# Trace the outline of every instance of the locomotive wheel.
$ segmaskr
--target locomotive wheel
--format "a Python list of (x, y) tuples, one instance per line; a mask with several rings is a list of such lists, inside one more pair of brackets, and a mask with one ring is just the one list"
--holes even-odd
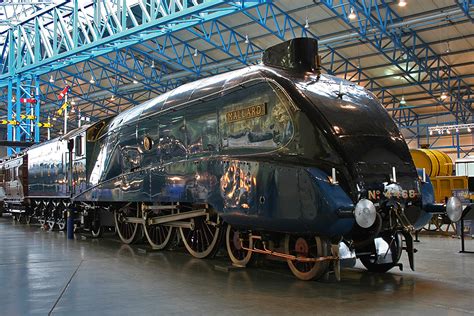
[(56, 222), (54, 218), (51, 218), (46, 221), (47, 229), (47, 230), (52, 231), (55, 227)]
[(100, 225), (100, 221), (94, 221), (91, 225), (90, 231), (93, 238), (99, 238), (102, 236), (103, 232), (102, 226)]
[(185, 247), (191, 255), (197, 258), (205, 258), (214, 256), (218, 249), (221, 235), (220, 219), (216, 212), (210, 211), (207, 220), (207, 216), (202, 216), (191, 219), (194, 224), (193, 229), (179, 227), (179, 230)]
[(439, 215), (435, 214), (434, 214), (430, 220), (428, 224), (427, 224), (422, 228), (428, 231), (433, 231), (431, 232), (439, 231), (441, 228), (442, 223), (441, 225), (439, 218)]
[(25, 218), (26, 224), (31, 224), (33, 220), (33, 215), (28, 214), (27, 216), (26, 214), (26, 220)]
[(57, 219), (56, 223), (58, 227), (59, 231), (64, 231), (66, 228), (66, 220), (64, 218), (60, 218), (58, 219)]
[(226, 234), (226, 246), (229, 257), (234, 265), (239, 266), (246, 266), (250, 261), (252, 257), (252, 251), (245, 250), (241, 247), (243, 246), (250, 249), (254, 248), (253, 247), (253, 241), (250, 237), (248, 240), (241, 240), (242, 235), (240, 231), (234, 228), (230, 225), (227, 225)]
[[(397, 233), (393, 236), (384, 236), (382, 237), (389, 245), (392, 256), (392, 263), (377, 263), (378, 258), (377, 255), (370, 255), (362, 256), (359, 258), (361, 262), (366, 268), (369, 272), (384, 273), (396, 266), (401, 256), (402, 248), (402, 238), (400, 233)], [(375, 244), (370, 244), (371, 249), (369, 251), (375, 252)]]
[(135, 208), (133, 208), (128, 205), (123, 208), (119, 210), (114, 212), (114, 215), (116, 230), (122, 242), (126, 244), (132, 244), (136, 239), (138, 230), (139, 223), (134, 223), (126, 222), (125, 219), (127, 217), (134, 217), (139, 215), (139, 211)]
[(176, 234), (176, 229), (170, 226), (160, 225), (149, 225), (147, 222), (144, 226), (144, 232), (149, 244), (152, 248), (158, 250), (164, 249), (168, 246), (170, 241), (173, 240)]
[[(319, 237), (301, 236), (286, 234), (284, 244), (286, 253), (299, 257), (308, 258), (315, 258), (327, 256), (329, 252), (329, 243)], [(321, 277), (328, 271), (329, 265), (329, 261), (307, 262), (287, 260), (288, 265), (293, 274), (299, 279), (307, 281), (308, 280), (317, 279)]]

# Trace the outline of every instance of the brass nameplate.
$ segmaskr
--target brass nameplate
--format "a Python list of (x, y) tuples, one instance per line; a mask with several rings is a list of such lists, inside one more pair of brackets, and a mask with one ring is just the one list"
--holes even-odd
[(245, 120), (262, 116), (266, 115), (266, 105), (267, 104), (263, 103), (261, 104), (255, 105), (240, 109), (232, 111), (226, 113), (226, 119), (227, 123), (230, 123), (238, 121)]

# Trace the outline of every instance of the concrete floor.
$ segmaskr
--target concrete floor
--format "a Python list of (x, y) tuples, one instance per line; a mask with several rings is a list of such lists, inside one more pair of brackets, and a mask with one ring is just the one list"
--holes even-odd
[[(315, 282), (297, 281), (282, 264), (266, 264), (261, 267), (228, 272), (216, 271), (215, 265), (226, 265), (225, 257), (209, 260), (193, 259), (182, 251), (143, 253), (139, 248), (123, 245), (111, 236), (101, 240), (84, 239), (78, 235), (76, 240), (67, 240), (64, 233), (41, 231), (38, 226), (15, 224), (8, 218), (0, 218), (0, 315), (45, 315), (49, 313), (56, 315), (158, 315), (177, 314), (200, 315), (277, 315), (328, 314), (440, 315), (474, 314), (474, 254), (459, 254), (460, 241), (454, 238), (422, 236), (421, 242), (416, 245), (419, 251), (416, 256), (417, 272), (395, 270), (383, 275), (368, 273), (358, 265), (353, 269), (343, 270), (341, 283), (332, 279)], [(466, 248), (474, 250), (474, 240), (469, 239)], [(403, 264), (408, 268), (405, 254)]]

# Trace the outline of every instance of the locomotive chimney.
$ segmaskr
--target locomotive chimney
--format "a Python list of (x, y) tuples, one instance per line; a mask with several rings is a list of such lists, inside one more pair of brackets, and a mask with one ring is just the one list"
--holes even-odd
[(266, 49), (263, 54), (262, 63), (268, 66), (303, 72), (313, 72), (319, 74), (320, 72), (320, 63), (318, 53), (318, 44), (317, 40), (308, 38), (294, 38), (294, 39), (275, 45)]

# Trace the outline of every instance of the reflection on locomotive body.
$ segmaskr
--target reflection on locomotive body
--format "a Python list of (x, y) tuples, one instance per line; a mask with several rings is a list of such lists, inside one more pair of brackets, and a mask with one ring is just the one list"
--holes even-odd
[[(214, 256), (224, 236), (229, 256), (234, 264), (246, 265), (256, 253), (283, 258), (297, 277), (304, 280), (319, 278), (332, 269), (339, 276), (338, 261), (356, 255), (369, 270), (383, 272), (398, 265), (402, 249), (406, 249), (413, 267), (413, 246), (411, 232), (428, 221), (432, 212), (441, 212), (447, 207), (434, 205), (431, 182), (418, 175), (404, 140), (396, 126), (374, 95), (353, 83), (318, 72), (317, 42), (307, 39), (295, 39), (265, 50), (262, 64), (188, 83), (115, 116), (75, 130), (59, 138), (34, 146), (15, 158), (9, 159), (0, 164), (8, 207), (18, 210), (19, 218), (37, 218), (50, 228), (63, 227), (67, 206), (72, 205), (78, 212), (81, 226), (98, 237), (104, 227), (113, 225), (122, 241), (128, 244), (145, 237), (154, 249), (163, 249), (175, 242), (178, 231), (185, 247), (195, 258)], [(395, 192), (411, 192), (411, 194), (381, 194), (372, 202), (372, 192), (384, 192), (388, 188)], [(452, 199), (448, 206), (452, 214), (459, 214), (459, 205)], [(379, 252), (386, 248), (385, 256)]]
[(221, 190), (222, 197), (224, 201), (224, 205), (225, 209), (247, 209), (254, 204), (256, 195), (256, 177), (251, 174), (249, 164), (241, 166), (237, 163), (230, 163), (220, 180)]
[(216, 176), (207, 172), (197, 173), (186, 185), (186, 190), (188, 195), (187, 199), (200, 202), (205, 202), (209, 200), (211, 193), (215, 192), (215, 188), (218, 182)]

